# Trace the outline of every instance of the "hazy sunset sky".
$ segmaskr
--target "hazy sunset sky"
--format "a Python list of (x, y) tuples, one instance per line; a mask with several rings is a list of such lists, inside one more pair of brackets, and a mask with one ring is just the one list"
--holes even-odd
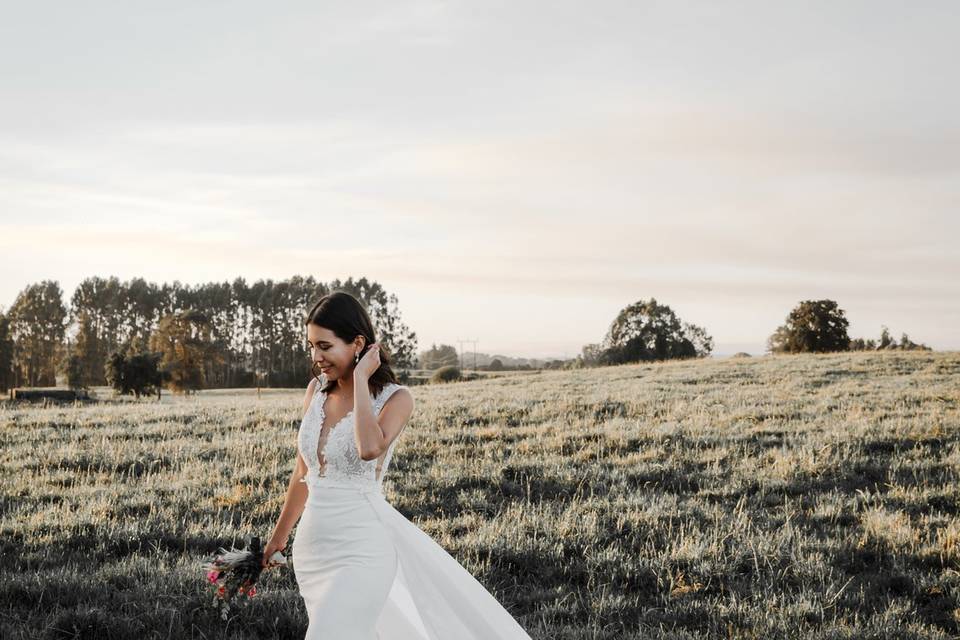
[(652, 296), (713, 335), (718, 355), (743, 350), (762, 354), (766, 339), (800, 299), (834, 298), (847, 313), (852, 337), (878, 337), (882, 325), (939, 349), (960, 349), (960, 88), (956, 81), (960, 4), (883, 2), (409, 2), (164, 2), (4, 3), (0, 16), (0, 304), (8, 309), (21, 289), (44, 279), (58, 279), (68, 301), (80, 280), (93, 275), (187, 283), (313, 276), (321, 281), (367, 276), (398, 296), (403, 319), (418, 335), (420, 347), (476, 338), (478, 351), (519, 356), (575, 356), (586, 343), (599, 342), (621, 307)]

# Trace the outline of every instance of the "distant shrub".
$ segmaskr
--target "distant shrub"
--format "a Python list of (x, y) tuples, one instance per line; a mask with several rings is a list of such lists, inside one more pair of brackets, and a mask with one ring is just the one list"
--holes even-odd
[(702, 358), (709, 355), (713, 347), (713, 340), (702, 327), (681, 321), (669, 306), (660, 304), (653, 298), (647, 301), (641, 300), (622, 309), (611, 325), (601, 344), (585, 345), (580, 361), (605, 365), (615, 365), (635, 362), (690, 358)]
[(75, 390), (87, 388), (86, 374), (81, 357), (75, 353), (67, 357), (67, 376), (69, 388)]
[(854, 351), (868, 351), (877, 349), (877, 343), (872, 339), (855, 338), (857, 339), (851, 339), (849, 346), (849, 350)]
[(780, 326), (768, 340), (768, 349), (774, 353), (833, 352), (848, 350), (850, 341), (847, 331), (848, 323), (843, 310), (832, 300), (807, 300), (799, 303), (789, 314), (784, 325)]
[(124, 352), (117, 351), (110, 354), (105, 368), (105, 372), (108, 383), (118, 394), (134, 394), (136, 398), (155, 393), (159, 396), (161, 387), (166, 377), (160, 367), (161, 354), (157, 352), (144, 352), (129, 355)]
[(895, 341), (890, 334), (887, 326), (882, 326), (882, 331), (879, 340), (867, 339), (859, 338), (850, 340), (849, 349), (857, 351), (892, 350), (922, 350), (931, 351), (932, 349), (923, 343), (918, 344), (909, 339), (907, 333), (902, 333), (901, 338), (899, 342)]
[(437, 369), (432, 375), (430, 379), (431, 383), (441, 383), (457, 381), (462, 379), (460, 368), (452, 365), (448, 365)]
[(747, 358), (752, 357), (750, 353), (744, 352), (738, 352), (732, 355), (733, 358)]

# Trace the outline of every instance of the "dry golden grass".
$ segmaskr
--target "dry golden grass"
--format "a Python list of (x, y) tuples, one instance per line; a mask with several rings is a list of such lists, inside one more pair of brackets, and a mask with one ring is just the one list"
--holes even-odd
[[(500, 377), (450, 385), (414, 387), (418, 410), (402, 436), (386, 485), (387, 499), (441, 544), (493, 592), (537, 639), (958, 637), (960, 626), (960, 353), (902, 352), (689, 361)], [(264, 393), (217, 391), (186, 399), (69, 407), (0, 407), (1, 540), (4, 570), (0, 576), (0, 635), (4, 638), (302, 637), (307, 621), (290, 572), (271, 572), (256, 599), (221, 631), (198, 563), (217, 548), (252, 535), (267, 536), (280, 510), (293, 459), (302, 390)]]

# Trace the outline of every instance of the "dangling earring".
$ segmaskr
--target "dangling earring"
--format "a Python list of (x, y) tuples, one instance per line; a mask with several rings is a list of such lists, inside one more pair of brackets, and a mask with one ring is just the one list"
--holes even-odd
[(355, 357), (354, 361), (356, 365), (359, 362), (360, 356), (360, 355), (359, 351), (355, 353)]

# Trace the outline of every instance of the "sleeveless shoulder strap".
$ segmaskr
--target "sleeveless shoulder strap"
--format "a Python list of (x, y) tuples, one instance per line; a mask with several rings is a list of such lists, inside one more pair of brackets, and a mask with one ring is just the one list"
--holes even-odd
[(403, 386), (393, 383), (388, 383), (381, 391), (379, 395), (375, 400), (374, 404), (375, 408), (375, 415), (379, 415), (383, 407), (391, 395)]
[[(380, 395), (374, 400), (375, 416), (378, 416), (386, 402), (392, 394), (405, 386), (394, 383), (390, 383), (382, 389)], [(378, 458), (375, 470), (375, 477), (378, 483), (382, 485), (384, 477), (383, 472), (385, 465), (389, 465), (397, 439), (395, 439), (391, 444), (387, 451), (382, 458)]]

